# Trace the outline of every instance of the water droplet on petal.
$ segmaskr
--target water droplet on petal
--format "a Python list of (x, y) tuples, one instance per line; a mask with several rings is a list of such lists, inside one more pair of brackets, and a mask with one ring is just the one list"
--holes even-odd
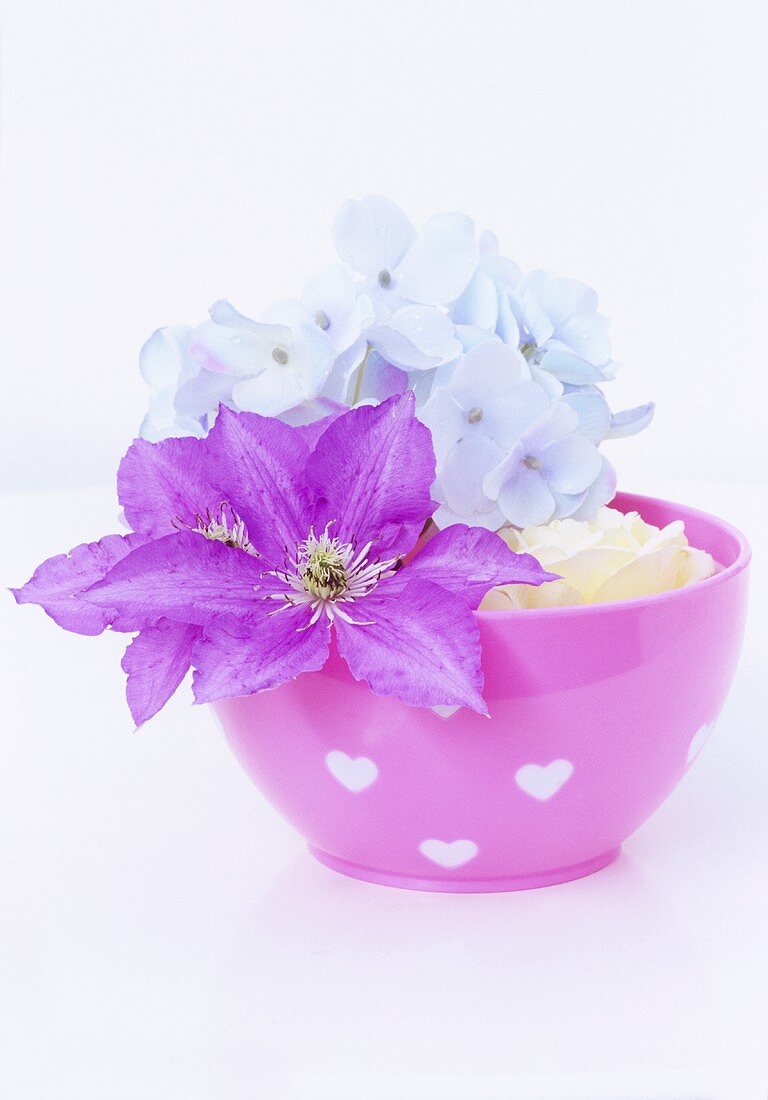
[(480, 406), (475, 406), (467, 413), (467, 419), (470, 424), (478, 424), (483, 418), (483, 410)]
[(272, 352), (272, 357), (277, 364), (284, 365), (288, 363), (288, 354), (282, 347), (275, 347)]
[(330, 327), (330, 320), (327, 314), (324, 310), (320, 309), (315, 313), (315, 322), (319, 328), (325, 331)]
[(390, 272), (383, 268), (379, 273), (377, 279), (379, 286), (383, 289), (388, 289), (391, 287), (392, 279)]

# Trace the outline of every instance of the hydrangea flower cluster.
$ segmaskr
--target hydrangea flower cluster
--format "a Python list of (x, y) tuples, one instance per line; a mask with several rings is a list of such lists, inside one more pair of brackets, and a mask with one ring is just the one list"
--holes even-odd
[(515, 263), (499, 254), (497, 238), (487, 230), (477, 237), (473, 220), (461, 214), (438, 214), (418, 231), (397, 205), (379, 195), (346, 202), (336, 216), (332, 233), (340, 260), (310, 278), (299, 299), (277, 302), (254, 321), (225, 301), (214, 302), (208, 319), (196, 327), (174, 326), (154, 332), (141, 351), (141, 371), (155, 392), (140, 434), (153, 442), (171, 436), (206, 436), (221, 403), (232, 409), (277, 417), (292, 425), (305, 425), (352, 406), (378, 403), (410, 389), (415, 393), (417, 414), (431, 431), (437, 458), (437, 472), (432, 491), (438, 528), (459, 522), (494, 530), (543, 524), (558, 518), (590, 519), (615, 493), (614, 469), (598, 449), (604, 439), (640, 432), (653, 418), (652, 403), (613, 415), (599, 387), (615, 375), (606, 319), (598, 313), (596, 292), (579, 282), (536, 270), (524, 276)]

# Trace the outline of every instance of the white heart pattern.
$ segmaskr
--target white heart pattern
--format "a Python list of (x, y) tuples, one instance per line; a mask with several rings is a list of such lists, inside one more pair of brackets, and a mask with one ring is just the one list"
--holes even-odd
[(545, 801), (551, 798), (569, 779), (573, 771), (572, 763), (564, 759), (558, 759), (545, 766), (534, 764), (527, 764), (523, 766), (516, 772), (515, 781), (524, 792), (538, 800)]
[(447, 719), (453, 716), (460, 708), (459, 706), (436, 705), (431, 708), (440, 718)]
[(687, 754), (687, 763), (690, 764), (698, 756), (714, 730), (715, 722), (713, 721), (700, 727), (693, 737), (690, 743)]
[(469, 862), (477, 856), (479, 848), (473, 841), (466, 839), (459, 839), (449, 842), (437, 839), (427, 839), (420, 844), (420, 852), (429, 860), (447, 869), (455, 869)]
[(348, 790), (355, 793), (361, 792), (370, 786), (378, 777), (378, 769), (375, 762), (365, 757), (352, 758), (340, 750), (333, 750), (326, 755), (326, 764), (333, 777)]

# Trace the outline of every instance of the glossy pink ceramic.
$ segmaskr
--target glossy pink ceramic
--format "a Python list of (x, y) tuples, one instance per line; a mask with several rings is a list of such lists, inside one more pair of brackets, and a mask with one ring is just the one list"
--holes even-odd
[(741, 534), (718, 519), (674, 503), (623, 494), (613, 504), (660, 526), (682, 517), (691, 544), (708, 550), (724, 568), (716, 576), (691, 587), (658, 596), (594, 607), (479, 613), (489, 720), (462, 709), (448, 718), (377, 696), (353, 679), (335, 652), (322, 672), (306, 674), (272, 692), (220, 701), (215, 707), (235, 756), (262, 792), (308, 841), (313, 854), (328, 867), (368, 881), (418, 889), (466, 892), (514, 890), (563, 882), (597, 871), (615, 859), (622, 844), (671, 793), (706, 740), (724, 702), (737, 663), (746, 611), (749, 549)]

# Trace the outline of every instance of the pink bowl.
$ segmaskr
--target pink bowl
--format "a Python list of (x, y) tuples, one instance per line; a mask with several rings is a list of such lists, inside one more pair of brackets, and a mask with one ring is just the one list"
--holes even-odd
[(234, 754), (261, 791), (306, 838), (315, 857), (333, 869), (368, 881), (416, 889), (467, 892), (515, 890), (564, 882), (598, 871), (617, 857), (621, 845), (672, 792), (703, 745), (724, 703), (739, 655), (746, 612), (749, 548), (743, 536), (728, 524), (690, 508), (646, 497), (620, 494), (613, 504), (624, 511), (635, 510), (657, 526), (682, 517), (691, 544), (708, 550), (723, 568), (715, 577), (685, 589), (616, 604), (541, 610), (478, 612), (490, 720), (462, 709), (449, 717), (373, 695), (365, 685), (354, 680), (335, 651), (322, 671), (306, 674), (272, 692), (224, 700), (214, 705)]

